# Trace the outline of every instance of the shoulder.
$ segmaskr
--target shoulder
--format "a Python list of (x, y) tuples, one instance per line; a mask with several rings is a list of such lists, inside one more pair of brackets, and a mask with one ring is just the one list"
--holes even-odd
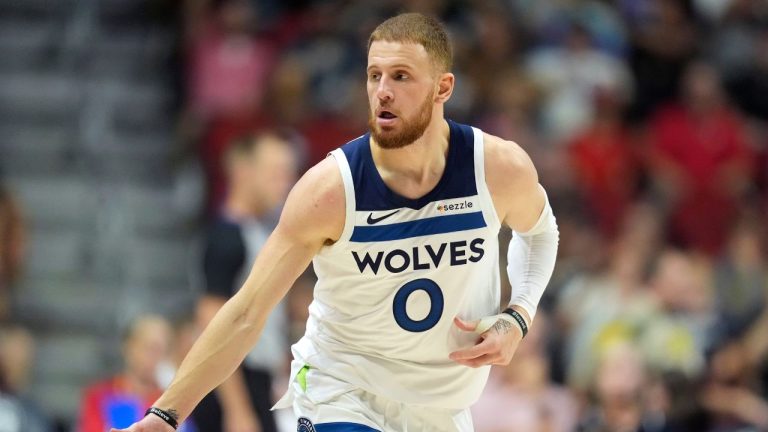
[(313, 242), (319, 238), (323, 241), (335, 241), (342, 233), (345, 219), (346, 203), (344, 185), (339, 167), (333, 156), (329, 156), (308, 170), (300, 179), (290, 193), (283, 210), (277, 229), (285, 233)]
[(529, 156), (520, 146), (511, 141), (507, 141), (489, 134), (484, 134), (484, 142), (485, 176), (487, 185), (500, 220), (506, 225), (519, 232), (525, 232), (534, 226), (544, 206), (545, 198), (538, 182), (538, 174)]
[(305, 205), (310, 207), (316, 211), (318, 215), (331, 215), (338, 210), (344, 210), (345, 198), (344, 185), (339, 167), (333, 156), (329, 156), (308, 170), (297, 183), (291, 194), (296, 198), (302, 198)]
[(512, 189), (519, 187), (527, 187), (538, 184), (538, 174), (528, 154), (515, 142), (506, 140), (484, 132), (484, 152), (486, 179), (491, 192)]

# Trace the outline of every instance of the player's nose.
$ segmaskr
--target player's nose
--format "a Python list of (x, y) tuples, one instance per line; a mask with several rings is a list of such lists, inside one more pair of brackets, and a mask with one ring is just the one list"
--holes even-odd
[(395, 97), (390, 86), (389, 85), (389, 81), (386, 77), (382, 77), (379, 81), (378, 85), (376, 89), (376, 96), (381, 102), (385, 102), (390, 101)]

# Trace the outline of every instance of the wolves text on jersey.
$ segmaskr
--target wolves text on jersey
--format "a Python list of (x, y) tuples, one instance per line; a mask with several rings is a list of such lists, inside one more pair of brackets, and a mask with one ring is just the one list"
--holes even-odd
[(484, 255), (483, 244), (485, 240), (481, 238), (476, 238), (469, 242), (463, 240), (440, 244), (435, 246), (428, 244), (420, 246), (414, 246), (411, 250), (395, 249), (389, 251), (367, 252), (362, 256), (353, 250), (352, 254), (361, 274), (368, 270), (377, 275), (382, 266), (390, 273), (400, 273), (408, 269), (415, 270), (426, 270), (439, 267), (441, 263), (445, 261), (451, 266), (465, 265), (469, 262), (475, 263), (480, 261)]

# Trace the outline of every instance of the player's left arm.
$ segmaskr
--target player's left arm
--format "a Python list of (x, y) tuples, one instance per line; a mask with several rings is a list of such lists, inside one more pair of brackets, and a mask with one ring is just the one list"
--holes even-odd
[(539, 184), (536, 169), (525, 151), (516, 144), (490, 135), (484, 134), (486, 179), (500, 221), (514, 231), (508, 250), (508, 263), (507, 270), (512, 288), (512, 297), (506, 312), (473, 322), (466, 322), (456, 318), (456, 326), (465, 331), (473, 331), (481, 334), (481, 342), (470, 348), (452, 353), (451, 358), (459, 363), (474, 367), (492, 364), (508, 364), (535, 315), (537, 307), (554, 269), (559, 237), (558, 228), (544, 189)]

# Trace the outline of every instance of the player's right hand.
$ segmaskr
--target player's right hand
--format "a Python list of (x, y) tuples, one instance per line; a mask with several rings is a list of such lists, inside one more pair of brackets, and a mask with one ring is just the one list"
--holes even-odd
[(175, 429), (154, 414), (147, 415), (141, 420), (135, 423), (126, 429), (119, 429), (111, 428), (109, 432), (174, 432)]
[(464, 321), (455, 316), (454, 323), (461, 331), (479, 333), (480, 340), (472, 347), (453, 352), (448, 356), (452, 360), (463, 365), (474, 368), (490, 365), (508, 365), (523, 337), (522, 331), (517, 323), (508, 321), (506, 314), (500, 314), (473, 321)]

